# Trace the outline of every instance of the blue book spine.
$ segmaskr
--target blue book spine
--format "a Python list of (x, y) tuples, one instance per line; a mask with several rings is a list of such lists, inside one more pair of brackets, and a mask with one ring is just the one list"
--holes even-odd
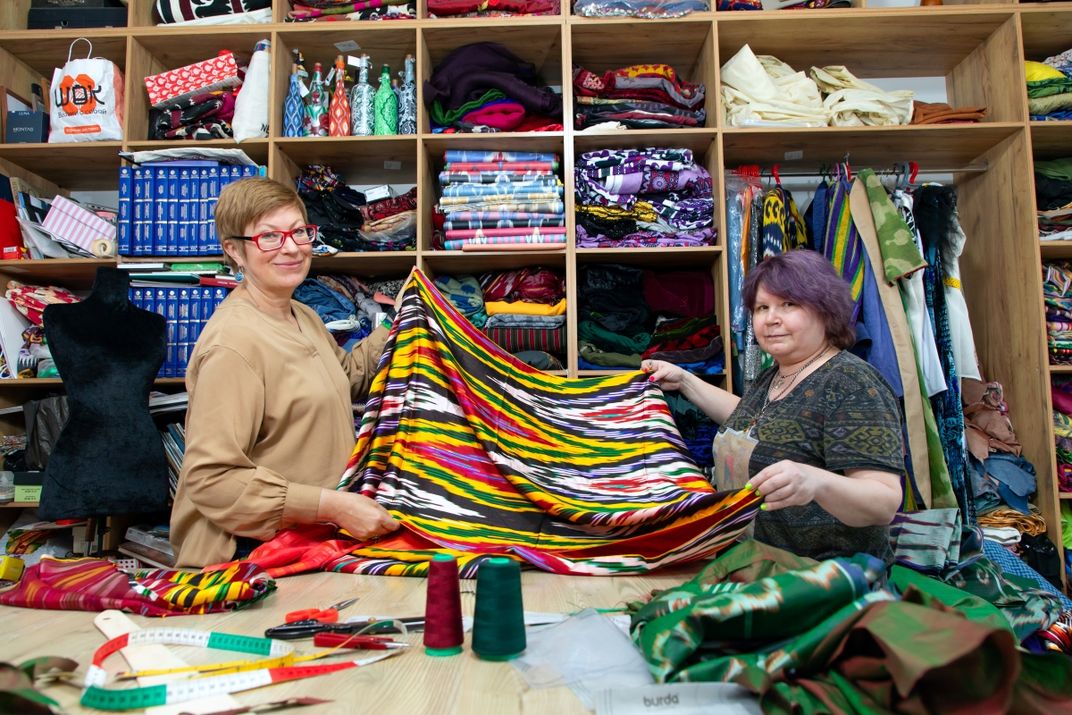
[(129, 298), (131, 302), (136, 308), (145, 309), (144, 289), (140, 287), (133, 287), (129, 289)]
[(168, 215), (167, 211), (168, 203), (167, 169), (162, 167), (153, 169), (153, 222), (152, 245), (149, 255), (165, 255), (167, 239), (168, 223), (167, 225)]
[(148, 197), (151, 190), (151, 181), (146, 178), (148, 170), (139, 167), (134, 169), (134, 232), (132, 248), (132, 254), (136, 256), (145, 255), (147, 214), (148, 210)]
[(223, 175), (227, 167), (216, 167), (209, 170), (209, 193), (208, 214), (206, 222), (207, 233), (202, 255), (207, 255), (220, 252), (216, 235), (214, 219), (215, 206), (218, 200), (219, 193), (226, 180)]
[(226, 298), (228, 294), (228, 290), (221, 287), (217, 287), (213, 289), (212, 296), (212, 312), (214, 313), (216, 309)]
[(256, 166), (241, 166), (241, 178), (260, 176), (263, 176), (262, 169), (266, 171), (266, 167)]
[(177, 359), (178, 355), (178, 289), (169, 287), (166, 291), (165, 302), (165, 313), (167, 337), (166, 352), (164, 367), (164, 377), (178, 377)]
[(167, 171), (167, 225), (166, 238), (164, 247), (165, 255), (172, 256), (178, 255), (178, 214), (179, 192), (179, 170), (170, 167)]
[(193, 190), (193, 180), (190, 176), (195, 172), (188, 169), (183, 169), (179, 172), (178, 189), (178, 195), (176, 227), (176, 248), (179, 256), (190, 256), (190, 235), (195, 232), (196, 221), (191, 220), (191, 211), (194, 207)]
[(203, 294), (208, 290), (199, 286), (190, 289), (190, 302), (189, 311), (190, 331), (189, 335), (190, 349), (190, 355), (193, 351), (193, 347), (199, 338), (203, 326), (202, 309)]
[(190, 338), (191, 330), (191, 324), (192, 288), (179, 288), (178, 293), (176, 339), (176, 377), (184, 377), (193, 343)]
[(130, 166), (122, 166), (119, 172), (117, 234), (117, 249), (120, 256), (128, 256), (132, 254), (133, 238), (133, 213), (132, 209), (133, 195), (133, 172)]
[(201, 323), (198, 338), (211, 317), (214, 310), (212, 289), (208, 287), (202, 287), (201, 292)]

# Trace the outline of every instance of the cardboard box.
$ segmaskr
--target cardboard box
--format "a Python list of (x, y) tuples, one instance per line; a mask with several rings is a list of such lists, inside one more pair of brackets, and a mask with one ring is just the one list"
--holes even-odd
[(190, 96), (203, 92), (232, 88), (240, 84), (236, 62), (232, 53), (228, 50), (222, 50), (217, 57), (144, 78), (144, 82), (148, 93), (150, 103), (157, 108)]
[(44, 228), (59, 237), (92, 253), (94, 241), (103, 238), (114, 240), (116, 235), (116, 227), (83, 207), (61, 195), (57, 195), (53, 200), (51, 207), (42, 224)]
[(8, 143), (42, 143), (48, 141), (49, 129), (49, 121), (48, 116), (45, 112), (25, 111), (9, 111), (6, 116), (4, 141)]
[(43, 480), (43, 471), (15, 471), (13, 479), (14, 483), (14, 501), (20, 503), (40, 503)]

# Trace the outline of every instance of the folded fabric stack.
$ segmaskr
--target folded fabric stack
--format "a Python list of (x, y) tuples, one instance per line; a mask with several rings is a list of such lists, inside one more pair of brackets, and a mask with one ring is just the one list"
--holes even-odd
[(1043, 62), (1025, 61), (1025, 72), (1030, 119), (1040, 121), (1056, 120), (1061, 121), (1072, 119), (1072, 48), (1058, 55), (1050, 57)]
[(1038, 160), (1034, 161), (1035, 187), (1039, 233), (1041, 240), (1072, 240), (1072, 157), (1051, 160)]
[(353, 20), (416, 19), (416, 0), (303, 0), (299, 2), (292, 2), (292, 10), (288, 12), (288, 21), (296, 22)]
[(647, 149), (598, 150), (584, 153), (578, 159), (575, 169), (577, 247), (641, 247), (700, 246), (713, 244), (716, 234), (713, 222), (714, 208), (711, 177), (705, 168), (694, 163), (691, 150), (676, 148), (651, 148)]
[(314, 309), (340, 346), (348, 349), (371, 332), (378, 323), (377, 319), (381, 314), (394, 315), (393, 297), (379, 292), (371, 285), (349, 275), (322, 274), (307, 279), (294, 291), (294, 299)]
[(1063, 260), (1043, 263), (1043, 289), (1047, 326), (1047, 340), (1051, 364), (1072, 364), (1072, 265)]
[[(536, 267), (483, 275), (480, 279), (482, 310), (486, 317), (482, 325), (483, 332), (493, 341), (509, 352), (541, 351), (560, 356), (565, 354), (566, 339), (565, 332), (566, 308), (564, 277), (549, 269)], [(457, 300), (458, 291), (452, 290), (450, 295), (452, 302)], [(474, 314), (471, 310), (468, 317), (473, 318)]]
[(156, 13), (162, 24), (222, 24), (267, 23), (272, 21), (271, 0), (231, 0), (224, 2), (204, 2), (197, 0), (155, 0)]
[(540, 83), (535, 66), (520, 59), (500, 43), (480, 42), (459, 47), (450, 53), (435, 68), (424, 86), (424, 99), (435, 132), (561, 131), (562, 97)]
[(522, 250), (563, 249), (567, 243), (564, 218), (563, 185), (557, 174), (559, 156), (553, 153), (468, 150), (446, 150), (444, 168), (438, 175), (441, 193), (434, 217), (436, 228), (434, 243), (436, 248), (448, 250)]
[(367, 204), (363, 194), (348, 187), (339, 175), (328, 165), (310, 165), (305, 167), (297, 182), (298, 193), (305, 205), (310, 222), (320, 227), (320, 241), (343, 252), (416, 250), (416, 187), (401, 196), (387, 198)]
[(8, 375), (20, 378), (54, 378), (59, 376), (46, 341), (43, 325), (43, 311), (48, 305), (76, 303), (80, 298), (62, 287), (24, 284), (11, 279), (7, 284), (5, 296), (8, 301), (29, 323), (21, 334), (23, 342), (16, 356), (4, 355)]
[(1072, 380), (1062, 377), (1055, 377), (1051, 382), (1051, 392), (1058, 472), (1059, 491), (1068, 493), (1072, 493)]
[(930, 102), (923, 102), (916, 100), (913, 104), (912, 118), (910, 124), (915, 125), (961, 123), (973, 123), (981, 121), (987, 116), (987, 107), (973, 106), (954, 107), (946, 103)]
[(726, 122), (731, 126), (757, 126), (780, 125), (812, 127), (831, 126), (884, 126), (909, 124), (912, 115), (914, 93), (908, 90), (888, 92), (857, 78), (843, 66), (812, 67), (810, 78), (773, 56), (756, 56), (747, 44), (721, 67), (721, 86)]
[(654, 19), (680, 17), (695, 12), (705, 12), (711, 10), (708, 0), (662, 0), (655, 2), (648, 0), (574, 0), (574, 14), (589, 17), (621, 16)]
[(558, 14), (560, 7), (559, 0), (428, 0), (427, 6), (430, 17), (483, 17)]
[(240, 88), (200, 93), (193, 96), (180, 99), (161, 107), (150, 109), (149, 122), (149, 138), (154, 140), (173, 139), (202, 140), (224, 138), (231, 138), (233, 134), (231, 123), (233, 119), (236, 99)]
[(640, 64), (614, 70), (597, 75), (579, 66), (573, 67), (573, 82), (575, 98), (574, 117), (575, 128), (580, 129), (604, 122), (618, 122), (629, 128), (670, 128), (703, 126), (705, 119), (705, 85), (690, 83), (682, 79), (673, 68), (665, 64)]
[(580, 369), (638, 369), (644, 358), (667, 360), (698, 374), (722, 373), (724, 364), (721, 332), (714, 316), (714, 293), (711, 275), (703, 271), (676, 271), (656, 272), (628, 266), (608, 264), (587, 266), (581, 272), (578, 290), (579, 310), (578, 314), (579, 364)]

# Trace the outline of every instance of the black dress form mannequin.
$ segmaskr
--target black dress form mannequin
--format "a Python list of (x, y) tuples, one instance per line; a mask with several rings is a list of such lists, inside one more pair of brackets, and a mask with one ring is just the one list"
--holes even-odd
[(169, 491), (168, 467), (161, 439), (148, 410), (148, 394), (166, 353), (166, 333), (164, 317), (135, 307), (128, 301), (129, 276), (118, 269), (99, 267), (91, 296), (80, 303), (48, 306), (43, 313), (45, 336), (69, 397), (70, 416), (58, 438), (45, 470), (39, 515), (44, 519), (73, 518), (166, 510)]

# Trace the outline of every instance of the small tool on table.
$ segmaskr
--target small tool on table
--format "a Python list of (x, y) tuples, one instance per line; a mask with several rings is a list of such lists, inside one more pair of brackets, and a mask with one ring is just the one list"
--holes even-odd
[(407, 643), (398, 641), (388, 636), (352, 635), (341, 633), (322, 632), (314, 635), (313, 640), (314, 645), (318, 647), (339, 647), (358, 650), (387, 650), (405, 648), (411, 645)]
[(401, 632), (398, 624), (403, 624), (408, 632), (423, 632), (424, 624), (424, 617), (394, 619), (364, 619), (339, 623), (326, 623), (311, 619), (307, 619), (283, 624), (269, 628), (265, 632), (265, 637), (286, 640), (304, 639), (314, 637), (318, 634), (341, 634), (351, 636), (367, 636)]
[(314, 608), (292, 611), (286, 614), (285, 619), (285, 623), (295, 623), (307, 621), (322, 623), (337, 623), (340, 611), (355, 603), (358, 599), (356, 597), (341, 601), (325, 609)]

